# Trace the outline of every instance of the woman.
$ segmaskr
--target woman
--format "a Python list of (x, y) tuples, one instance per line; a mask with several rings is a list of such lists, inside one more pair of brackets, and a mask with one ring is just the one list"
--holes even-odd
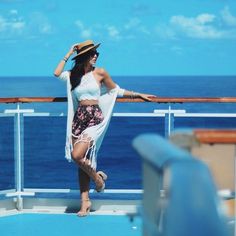
[[(77, 216), (86, 216), (89, 212), (91, 207), (91, 203), (89, 199), (89, 194), (90, 178), (96, 183), (96, 191), (103, 191), (107, 177), (104, 172), (100, 171), (96, 172), (96, 157), (111, 116), (113, 107), (117, 96), (125, 96), (140, 97), (146, 100), (150, 101), (148, 94), (137, 93), (119, 88), (112, 80), (108, 73), (102, 68), (96, 68), (95, 64), (99, 55), (96, 49), (98, 48), (100, 44), (95, 45), (92, 40), (88, 40), (78, 44), (74, 44), (65, 56), (59, 63), (54, 71), (54, 75), (67, 82), (68, 113), (67, 120), (66, 158), (69, 160), (73, 159), (77, 164), (79, 168), (79, 180), (81, 199), (81, 208)], [(63, 71), (66, 62), (76, 51), (77, 54), (71, 59), (75, 61), (73, 68), (69, 71)]]

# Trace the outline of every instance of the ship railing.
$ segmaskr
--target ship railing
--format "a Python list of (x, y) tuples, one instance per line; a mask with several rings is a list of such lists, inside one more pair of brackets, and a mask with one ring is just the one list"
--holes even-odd
[[(12, 103), (16, 104), (16, 109), (7, 109), (2, 113), (0, 113), (0, 117), (7, 117), (9, 116), (14, 118), (14, 161), (15, 165), (14, 169), (15, 183), (15, 188), (11, 189), (1, 190), (0, 195), (6, 197), (3, 199), (9, 198), (13, 198), (12, 205), (11, 207), (20, 210), (24, 209), (23, 198), (33, 196), (37, 193), (60, 193), (64, 194), (71, 193), (78, 193), (78, 190), (70, 189), (55, 189), (49, 188), (45, 189), (39, 188), (25, 188), (24, 183), (24, 117), (43, 116), (66, 116), (63, 113), (55, 114), (39, 112), (35, 112), (34, 109), (25, 109), (21, 108), (21, 103), (43, 103), (66, 102), (66, 97), (43, 97), (45, 98), (39, 97), (24, 98), (0, 98), (0, 103)], [(172, 104), (181, 103), (236, 103), (236, 97), (220, 98), (156, 98), (152, 98), (152, 103), (163, 103), (167, 104), (167, 109), (163, 110), (154, 110), (153, 113), (114, 113), (113, 116), (123, 117), (121, 116), (137, 117), (164, 117), (164, 136), (169, 137), (175, 128), (174, 121), (176, 117), (211, 117), (232, 118), (236, 118), (236, 113), (188, 113), (182, 109), (180, 110), (172, 109)], [(119, 194), (143, 194), (143, 189), (107, 189), (104, 193)], [(138, 103), (146, 101), (138, 98), (118, 98), (116, 102), (125, 102), (129, 103), (136, 102)]]

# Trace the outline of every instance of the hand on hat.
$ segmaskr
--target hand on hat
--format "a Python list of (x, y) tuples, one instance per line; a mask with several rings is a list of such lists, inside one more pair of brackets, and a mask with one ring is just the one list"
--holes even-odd
[(74, 44), (73, 44), (70, 49), (68, 53), (70, 56), (74, 53), (76, 52), (76, 46), (77, 46), (80, 44), (78, 43)]

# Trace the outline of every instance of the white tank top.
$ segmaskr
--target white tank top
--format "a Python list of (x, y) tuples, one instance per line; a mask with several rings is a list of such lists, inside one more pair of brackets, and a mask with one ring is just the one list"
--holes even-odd
[(98, 100), (100, 96), (100, 87), (95, 77), (94, 76), (92, 71), (82, 76), (80, 84), (72, 91), (74, 97), (75, 96), (78, 101), (87, 100)]

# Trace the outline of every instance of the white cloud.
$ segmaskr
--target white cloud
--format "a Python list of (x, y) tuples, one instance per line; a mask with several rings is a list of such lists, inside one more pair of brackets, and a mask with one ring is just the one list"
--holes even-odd
[[(14, 33), (18, 33), (23, 31), (25, 27), (25, 22), (20, 19), (8, 19), (0, 15), (0, 32), (3, 32), (5, 34), (13, 33), (14, 35)], [(7, 36), (9, 36), (8, 34)]]
[(168, 23), (166, 24), (163, 23), (158, 25), (155, 30), (158, 35), (162, 37), (172, 39), (176, 39), (180, 36), (192, 38), (207, 39), (223, 39), (236, 38), (236, 17), (232, 15), (228, 6), (227, 6), (217, 14), (202, 13), (194, 17), (189, 17), (182, 15), (175, 15), (170, 18)]
[(168, 25), (161, 24), (157, 24), (159, 25), (154, 29), (155, 33), (157, 33), (159, 37), (163, 38), (174, 39), (176, 38), (176, 34), (174, 30)]
[(151, 34), (150, 30), (146, 27), (145, 26), (141, 26), (140, 28), (139, 26), (139, 30), (142, 34), (143, 33), (147, 35), (150, 35)]
[(201, 24), (205, 24), (208, 23), (213, 22), (216, 17), (215, 15), (211, 14), (204, 13), (199, 15), (195, 18), (195, 19), (197, 23)]
[(182, 48), (178, 46), (172, 46), (170, 49), (170, 50), (175, 52), (180, 55), (183, 53), (183, 48)]
[(104, 38), (114, 40), (120, 40), (125, 38), (129, 39), (131, 38), (133, 39), (140, 36), (141, 35), (150, 35), (150, 29), (143, 24), (142, 23), (140, 19), (136, 17), (129, 19), (124, 25), (106, 24), (105, 25), (99, 24), (91, 25), (88, 27), (80, 20), (79, 19), (74, 22), (75, 25), (78, 29), (82, 38), (93, 38), (91, 37)]
[(0, 15), (0, 36), (1, 40), (16, 40), (25, 39), (29, 40), (53, 33), (53, 28), (47, 16), (42, 12), (36, 11), (38, 12), (30, 12), (30, 14), (23, 17), (23, 16), (19, 14), (18, 10), (14, 9), (8, 10), (8, 14), (4, 15)]
[(44, 25), (41, 25), (40, 29), (41, 33), (43, 33), (47, 34), (52, 32), (52, 28), (50, 24), (46, 23), (42, 24)]
[(80, 29), (84, 29), (84, 27), (83, 23), (79, 20), (77, 20), (76, 22), (75, 20), (75, 25)]
[(24, 30), (23, 29), (25, 26), (25, 22), (13, 22), (11, 25), (12, 29), (20, 30)]
[(85, 30), (87, 29), (81, 31), (81, 37), (87, 39), (92, 37), (92, 34), (90, 30)]
[(78, 21), (75, 21), (75, 24), (80, 31), (80, 36), (85, 39), (91, 38), (92, 36), (92, 30), (84, 26), (84, 25), (80, 20), (76, 20)]
[[(90, 38), (95, 36), (101, 38), (106, 37), (113, 40), (118, 40), (126, 38), (127, 39), (134, 39), (138, 37), (160, 37), (173, 40), (176, 40), (180, 37), (204, 39), (217, 39), (236, 38), (236, 29), (232, 27), (236, 26), (236, 18), (231, 13), (229, 7), (225, 7), (222, 11), (214, 14), (206, 12), (191, 17), (183, 15), (174, 15), (166, 22), (159, 22), (157, 26), (149, 25), (150, 21), (146, 22), (147, 21), (142, 22), (142, 18), (136, 16), (128, 19), (124, 24), (120, 24), (98, 25), (91, 25), (87, 28), (79, 19), (75, 23), (80, 32), (82, 38)], [(223, 21), (226, 24), (222, 24)]]
[(98, 24), (89, 26), (91, 27), (86, 27), (86, 25), (80, 20), (76, 20), (75, 23), (76, 27), (79, 29), (80, 35), (81, 37), (85, 39), (92, 38), (93, 36), (100, 37), (107, 37), (107, 36), (111, 39), (115, 40), (120, 39), (120, 32), (116, 26), (112, 25), (102, 25)]
[(137, 28), (140, 24), (141, 23), (140, 19), (136, 18), (133, 18), (129, 20), (127, 24), (125, 24), (124, 28), (128, 30), (130, 29)]
[(227, 25), (232, 26), (236, 26), (236, 17), (232, 15), (230, 11), (228, 6), (227, 6), (221, 11), (221, 15), (223, 20)]
[(5, 30), (7, 25), (6, 19), (0, 15), (0, 32)]
[(10, 10), (10, 14), (17, 15), (18, 13), (19, 12), (15, 9), (11, 9), (13, 10)]
[(107, 28), (108, 34), (111, 38), (115, 39), (119, 39), (120, 37), (120, 33), (116, 27), (114, 26), (108, 26)]
[(43, 34), (50, 34), (53, 32), (53, 28), (48, 18), (44, 13), (39, 11), (34, 11), (36, 12), (32, 12), (29, 17), (30, 17), (28, 25), (28, 29), (31, 34), (35, 34), (38, 35), (38, 33)]
[(220, 38), (224, 36), (224, 32), (221, 30), (217, 29), (214, 25), (209, 23), (214, 23), (214, 19), (217, 17), (215, 15), (209, 14), (203, 13), (205, 14), (201, 14), (194, 18), (195, 17), (186, 17), (182, 15), (172, 16), (170, 20), (170, 24), (172, 28), (176, 33), (180, 32), (184, 34), (189, 37), (195, 38), (210, 39)]
[(124, 25), (124, 29), (131, 32), (131, 31), (136, 32), (143, 34), (149, 35), (150, 34), (150, 30), (144, 25), (142, 23), (140, 19), (136, 17), (135, 18), (131, 18), (128, 22), (128, 23)]

